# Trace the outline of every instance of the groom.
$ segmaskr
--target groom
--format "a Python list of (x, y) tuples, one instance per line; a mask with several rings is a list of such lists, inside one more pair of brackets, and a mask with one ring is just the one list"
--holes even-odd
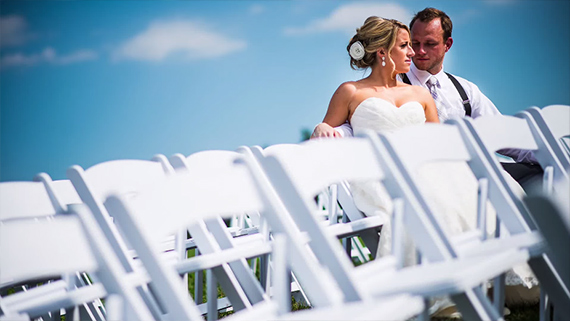
[[(434, 99), (438, 112), (439, 119), (442, 123), (448, 119), (467, 116), (475, 118), (487, 115), (496, 115), (501, 114), (494, 104), (479, 89), (475, 84), (460, 77), (454, 76), (443, 71), (443, 61), (446, 53), (453, 45), (451, 20), (443, 11), (433, 8), (426, 8), (415, 15), (410, 23), (412, 46), (415, 54), (412, 58), (413, 63), (408, 73), (401, 76), (400, 80), (406, 83), (427, 88)], [(508, 163), (502, 164), (506, 171), (526, 189), (537, 182), (541, 182), (542, 170), (537, 164), (531, 152), (522, 150), (501, 150), (502, 154), (512, 157), (517, 163)], [(316, 126), (311, 137), (341, 137), (353, 135), (351, 126), (347, 123), (333, 129), (326, 124), (322, 123)]]

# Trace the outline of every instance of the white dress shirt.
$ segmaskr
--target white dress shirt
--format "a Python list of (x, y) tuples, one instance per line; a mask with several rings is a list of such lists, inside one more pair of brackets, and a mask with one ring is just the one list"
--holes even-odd
[[(407, 75), (412, 85), (420, 86), (429, 89), (426, 83), (430, 77), (435, 77), (439, 81), (441, 88), (438, 88), (438, 97), (435, 101), (438, 112), (439, 119), (442, 123), (449, 119), (456, 118), (460, 118), (465, 116), (465, 110), (463, 105), (463, 101), (457, 89), (447, 75), (442, 69), (438, 74), (432, 76), (429, 72), (417, 69), (413, 62)], [(463, 78), (454, 75), (464, 89), (471, 104), (471, 117), (475, 118), (486, 115), (496, 115), (501, 114), (491, 100), (484, 95), (475, 84)]]

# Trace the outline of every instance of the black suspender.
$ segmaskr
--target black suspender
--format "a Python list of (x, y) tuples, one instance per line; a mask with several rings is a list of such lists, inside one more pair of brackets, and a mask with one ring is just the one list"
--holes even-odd
[(456, 78), (449, 73), (445, 72), (445, 73), (455, 86), (461, 97), (464, 108), (467, 116), (471, 117), (471, 107), (469, 99), (464, 89), (460, 84)]
[[(472, 117), (471, 116), (471, 110), (472, 110), (469, 99), (464, 89), (455, 77), (450, 74), (446, 72), (445, 73), (452, 82), (456, 88), (461, 97), (463, 105), (465, 110), (466, 116)], [(404, 83), (412, 85), (411, 84), (411, 82), (408, 77), (405, 73), (401, 74), (400, 74)]]
[(411, 85), (411, 82), (408, 77), (407, 74), (403, 73), (399, 75), (401, 76), (404, 83)]

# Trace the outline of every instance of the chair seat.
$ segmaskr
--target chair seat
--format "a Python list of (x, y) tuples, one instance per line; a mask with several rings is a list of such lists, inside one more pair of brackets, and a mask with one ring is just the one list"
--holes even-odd
[(363, 278), (358, 278), (363, 287), (376, 297), (395, 294), (404, 292), (424, 296), (429, 296), (464, 292), (481, 284), (481, 280), (490, 279), (508, 270), (513, 266), (524, 263), (529, 259), (528, 251), (511, 250), (488, 256), (483, 260), (477, 257), (453, 260), (440, 263), (424, 264), (397, 270), (388, 271), (384, 270), (371, 278), (369, 273)]

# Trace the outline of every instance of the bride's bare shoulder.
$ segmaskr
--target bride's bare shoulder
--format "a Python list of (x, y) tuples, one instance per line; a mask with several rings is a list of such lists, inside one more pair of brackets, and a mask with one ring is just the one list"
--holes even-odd
[(339, 90), (354, 91), (358, 90), (361, 86), (357, 81), (348, 81), (343, 83), (339, 86)]
[(341, 84), (336, 91), (334, 95), (337, 96), (347, 97), (351, 97), (355, 95), (355, 94), (358, 90), (359, 87), (357, 82), (353, 81), (349, 81)]

